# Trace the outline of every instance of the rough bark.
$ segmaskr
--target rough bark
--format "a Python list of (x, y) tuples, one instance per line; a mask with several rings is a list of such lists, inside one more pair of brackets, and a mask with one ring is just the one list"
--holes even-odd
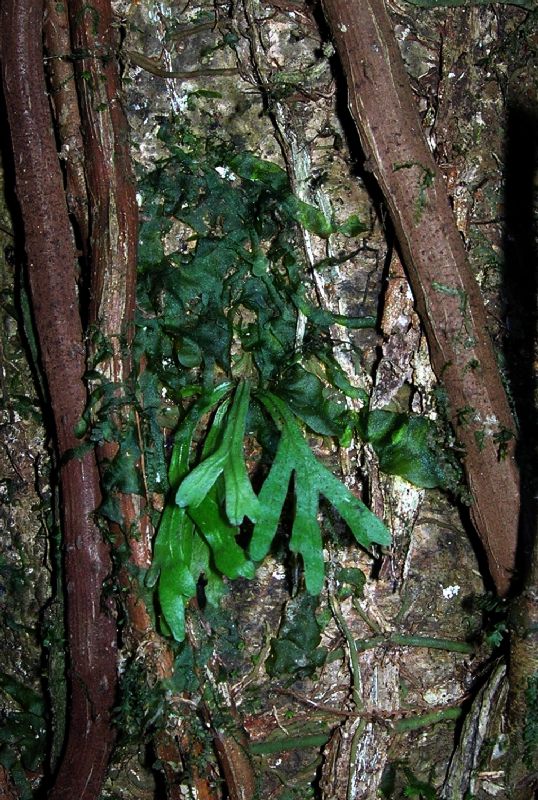
[(18, 793), (13, 785), (9, 774), (5, 767), (0, 766), (0, 800), (18, 800)]
[(85, 354), (76, 283), (76, 260), (45, 88), (42, 55), (42, 4), (27, 0), (6, 0), (2, 7), (1, 43), (3, 83), (14, 156), (17, 195), (23, 220), (28, 273), (35, 320), (54, 422), (58, 454), (61, 464), (60, 472), (63, 518), (68, 637), (70, 660), (70, 714), (67, 744), (51, 796), (54, 800), (65, 797), (92, 798), (98, 794), (106, 768), (113, 741), (110, 717), (116, 687), (116, 630), (113, 618), (103, 601), (102, 590), (110, 570), (109, 553), (93, 515), (100, 502), (99, 477), (94, 453), (90, 450), (80, 457), (71, 457), (69, 451), (80, 444), (73, 431), (87, 403), (84, 382)]
[(538, 674), (538, 541), (535, 541), (531, 570), (526, 586), (514, 603), (511, 616), (511, 642), (508, 673), (509, 681), (509, 695), (507, 707), (508, 725), (510, 741), (510, 761), (508, 771), (508, 784), (514, 800), (524, 800), (538, 789), (538, 743), (536, 739), (536, 720), (538, 713), (535, 697)]
[[(103, 338), (107, 345), (107, 355), (95, 364), (103, 381), (113, 383), (118, 404), (114, 419), (118, 431), (139, 423), (132, 401), (131, 387), (133, 366), (130, 346), (133, 332), (138, 236), (138, 209), (135, 192), (136, 187), (129, 149), (129, 129), (120, 98), (120, 83), (117, 56), (117, 34), (109, 0), (99, 0), (90, 7), (80, 0), (72, 0), (69, 4), (73, 52), (81, 56), (75, 61), (85, 149), (91, 235), (88, 248), (91, 274), (89, 320), (99, 335), (94, 350), (99, 354)], [(137, 579), (128, 565), (119, 570), (119, 580), (124, 590), (128, 621), (124, 639), (147, 655), (145, 661), (148, 673), (162, 679), (170, 679), (173, 672), (174, 653), (155, 629)], [(117, 546), (128, 540), (131, 564), (140, 569), (147, 569), (151, 562), (151, 543), (154, 532), (147, 513), (147, 498), (136, 494), (119, 494), (118, 500), (122, 521), (121, 525), (111, 524)], [(182, 763), (182, 753), (191, 750), (192, 742), (185, 743), (180, 735), (162, 731), (154, 742), (155, 750), (163, 765), (167, 798), (179, 797), (177, 776), (169, 765)], [(118, 454), (118, 441), (105, 441), (97, 449), (102, 472)], [(209, 800), (211, 795), (206, 776), (196, 772), (194, 779), (197, 791)], [(143, 462), (137, 468), (143, 472)]]
[[(437, 496), (382, 475), (367, 451), (371, 506), (390, 521), (395, 543), (376, 581), (368, 580), (361, 602), (343, 601), (341, 610), (351, 634), (348, 643), (333, 619), (325, 628), (323, 643), (335, 658), (311, 679), (289, 684), (292, 678), (266, 675), (263, 662), (278, 631), (289, 590), (280, 560), (266, 563), (251, 584), (232, 584), (223, 612), (236, 622), (244, 648), (231, 652), (217, 619), (211, 630), (210, 614), (202, 613), (204, 647), (214, 646), (216, 668), (200, 676), (205, 693), (220, 690), (202, 709), (197, 694), (173, 693), (166, 682), (166, 713), (148, 730), (142, 713), (139, 732), (118, 747), (105, 794), (153, 799), (156, 789), (151, 763), (140, 763), (150, 737), (163, 774), (159, 792), (173, 800), (189, 793), (207, 800), (229, 795), (237, 799), (255, 787), (237, 728), (247, 728), (259, 797), (310, 796), (345, 797), (348, 790), (373, 798), (382, 776), (395, 771), (393, 796), (411, 792), (399, 763), (439, 791), (453, 741), (453, 722), (413, 731), (399, 727), (442, 712), (457, 712), (471, 682), (481, 673), (489, 652), (482, 649), (470, 659), (466, 650), (451, 653), (403, 644), (424, 636), (462, 640), (479, 628), (475, 613), (471, 624), (461, 605), (461, 597), (483, 592), (473, 554), (456, 512)], [(226, 48), (214, 49), (224, 34), (210, 21), (202, 23), (207, 37), (197, 34), (200, 11), (214, 12), (211, 0), (184, 9), (169, 4), (157, 17), (155, 4), (131, 4), (122, 0), (113, 7), (126, 23), (128, 45), (137, 56), (131, 59), (125, 89), (136, 143), (132, 155), (151, 170), (163, 146), (154, 138), (160, 123), (181, 106), (181, 118), (202, 144), (217, 131), (220, 141), (286, 166), (296, 195), (340, 221), (355, 212), (372, 226), (364, 238), (348, 241), (335, 234), (328, 243), (303, 235), (306, 262), (312, 267), (312, 286), (305, 280), (309, 296), (336, 313), (375, 313), (387, 270), (385, 237), (361, 181), (349, 173), (352, 162), (334, 111), (334, 86), (328, 61), (320, 62), (321, 47), (312, 18), (298, 20), (300, 3), (250, 0), (234, 4), (225, 25), (238, 33), (239, 75), (252, 77), (250, 83), (227, 78), (233, 56)], [(382, 325), (383, 353), (371, 399), (372, 407), (383, 408), (394, 397), (398, 409), (431, 410), (433, 377), (424, 345), (407, 285), (394, 258), (390, 265)], [(435, 70), (425, 78), (433, 82), (441, 71), (451, 118), (468, 121), (467, 105), (463, 110), (449, 89), (477, 98), (475, 109), (501, 115), (502, 102), (492, 103), (490, 93), (449, 76), (448, 48), (454, 48), (456, 64), (460, 49), (451, 39), (450, 21), (456, 19), (473, 37), (492, 9), (412, 14), (407, 3), (401, 30), (411, 30), (403, 43), (408, 66), (428, 110), (422, 77), (428, 72), (412, 48), (424, 48)], [(146, 677), (140, 675), (140, 692), (158, 691), (158, 679), (171, 677), (175, 654), (156, 630), (129, 564), (119, 576), (130, 622), (122, 629), (124, 662), (144, 663)], [(365, 363), (349, 365), (351, 381), (371, 375), (380, 337), (362, 332), (355, 339)], [(142, 568), (149, 562), (151, 530), (143, 516), (138, 539), (117, 528), (121, 543), (130, 537), (131, 559)], [(355, 639), (366, 711), (362, 717), (351, 704), (348, 658), (352, 652)], [(116, 367), (102, 363), (104, 381), (129, 374), (124, 334), (110, 330), (120, 361)], [(372, 570), (367, 555), (344, 546), (329, 550), (333, 564)], [(485, 262), (472, 243), (476, 220), (498, 220), (493, 196), (490, 207), (480, 203), (471, 215), (469, 246), (478, 270)], [(462, 164), (483, 165), (477, 149), (466, 150), (468, 139), (458, 130), (446, 137), (460, 155)], [(358, 453), (342, 449), (338, 456), (349, 483), (357, 486)], [(140, 496), (119, 497), (124, 520), (135, 522), (141, 517)], [(96, 104), (108, 102), (101, 86), (103, 62), (87, 55), (84, 82), (93, 66), (100, 94)], [(219, 99), (202, 98), (207, 73), (218, 76)], [(469, 75), (478, 56), (465, 39), (461, 51), (469, 54), (461, 68)], [(105, 207), (116, 190), (104, 183), (92, 203)], [(190, 247), (188, 227), (173, 225), (179, 247)], [(319, 442), (315, 445), (333, 469), (337, 466), (336, 452)], [(484, 169), (472, 170), (472, 190), (484, 186)], [(483, 764), (480, 740), (465, 763)], [(255, 36), (260, 60), (254, 64), (246, 32)], [(119, 424), (132, 424), (131, 408), (123, 404)], [(100, 143), (114, 140), (109, 128), (96, 134)], [(235, 717), (223, 690), (229, 690), (241, 717)], [(496, 159), (495, 185), (502, 153), (487, 142)], [(216, 71), (205, 63), (207, 51), (215, 52)], [(453, 152), (439, 149), (444, 161), (454, 167)], [(334, 330), (335, 350), (339, 354), (343, 330)], [(97, 117), (101, 125), (109, 126), (108, 108)], [(195, 86), (177, 76), (204, 77)], [(105, 159), (114, 158), (114, 147), (100, 151)], [(137, 699), (137, 687), (127, 683), (130, 698)], [(283, 746), (283, 752), (265, 749), (276, 741)], [(460, 784), (462, 797), (469, 786), (467, 774)], [(353, 736), (362, 722), (368, 723), (363, 735)], [(127, 399), (120, 386), (115, 396), (119, 403)], [(327, 613), (327, 596), (322, 596), (320, 612)], [(485, 113), (483, 130), (494, 127)], [(326, 257), (334, 257), (335, 267), (328, 269)], [(366, 621), (364, 610), (383, 632)], [(99, 173), (114, 175), (106, 163)], [(488, 306), (490, 322), (498, 306)], [(212, 741), (219, 763), (210, 753)], [(117, 269), (107, 260), (105, 270)]]
[[(449, 204), (444, 182), (423, 135), (418, 111), (383, 0), (363, 0), (351, 3), (343, 0), (323, 0), (323, 6), (348, 83), (348, 102), (367, 159), (365, 165), (376, 177), (389, 209), (423, 325), (426, 331), (434, 370), (446, 388), (453, 425), (465, 451), (465, 469), (472, 497), (471, 515), (485, 551), (491, 575), (498, 593), (505, 596), (509, 589), (515, 560), (519, 512), (519, 480), (514, 458), (515, 426), (501, 381), (493, 347), (488, 334), (484, 306)], [(502, 450), (503, 435), (511, 436)]]
[(122, 345), (128, 342), (132, 333), (135, 294), (138, 215), (135, 193), (135, 184), (129, 152), (128, 126), (120, 100), (116, 34), (109, 0), (99, 0), (90, 6), (80, 0), (70, 0), (69, 7), (72, 45), (75, 59), (86, 155), (86, 171), (91, 207), (91, 280), (90, 321), (97, 324), (100, 334), (106, 338), (113, 351), (113, 356), (102, 369), (110, 380), (120, 384), (128, 377), (130, 356), (126, 353), (126, 366), (123, 362)]
[(55, 117), (57, 134), (61, 144), (60, 156), (65, 166), (66, 195), (68, 208), (75, 223), (80, 240), (80, 245), (85, 254), (89, 235), (88, 203), (84, 165), (84, 152), (82, 139), (80, 115), (73, 63), (69, 56), (71, 49), (69, 25), (66, 6), (50, 0), (45, 0), (44, 41), (47, 54), (47, 71), (49, 80), (52, 104)]
[[(84, 249), (88, 255), (90, 274), (90, 298), (89, 321), (97, 337), (93, 352), (102, 381), (112, 383), (117, 401), (117, 410), (114, 421), (119, 431), (123, 426), (134, 424), (128, 386), (132, 370), (130, 344), (132, 336), (135, 298), (138, 215), (135, 192), (135, 181), (129, 151), (129, 129), (120, 99), (120, 85), (116, 49), (116, 34), (109, 0), (101, 0), (90, 7), (76, 0), (68, 4), (73, 52), (79, 57), (75, 60), (81, 125), (84, 138), (85, 170), (88, 187), (90, 238)], [(143, 499), (137, 495), (120, 495), (118, 499), (123, 520), (123, 531), (130, 536), (132, 562), (141, 568), (147, 568), (151, 560), (151, 526), (143, 512)], [(143, 636), (151, 627), (144, 603), (135, 596), (130, 596), (128, 602), (132, 615), (133, 629)], [(105, 440), (97, 449), (103, 471), (118, 453), (118, 442)], [(113, 531), (120, 544), (124, 536), (117, 525)], [(123, 582), (126, 588), (132, 583), (126, 573)]]

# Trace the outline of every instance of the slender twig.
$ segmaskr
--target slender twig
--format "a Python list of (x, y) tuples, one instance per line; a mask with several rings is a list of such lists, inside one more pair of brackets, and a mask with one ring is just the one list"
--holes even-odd
[(359, 601), (354, 598), (352, 602), (353, 607), (358, 614), (361, 618), (376, 634), (380, 635), (383, 633), (381, 628), (377, 622), (363, 609)]
[(238, 68), (199, 68), (194, 70), (172, 71), (163, 68), (153, 59), (135, 51), (125, 50), (124, 54), (132, 63), (146, 71), (156, 76), (169, 79), (194, 80), (201, 77), (218, 77), (238, 74)]
[(167, 34), (167, 39), (171, 41), (180, 41), (202, 32), (210, 30), (220, 32), (221, 27), (227, 27), (225, 24), (216, 20), (212, 20), (210, 21), (204, 22), (182, 28), (179, 29)]
[[(349, 716), (362, 717), (366, 720), (382, 722), (393, 725), (395, 732), (400, 733), (432, 726), (441, 722), (458, 720), (462, 713), (462, 709), (458, 706), (452, 706), (432, 710), (418, 716), (408, 716), (395, 720), (387, 716), (383, 716), (378, 713), (358, 712), (351, 712)], [(289, 737), (251, 743), (249, 749), (252, 755), (268, 755), (292, 750), (322, 747), (328, 743), (330, 738), (330, 733), (321, 733), (295, 737)]]
[(0, 225), (0, 231), (5, 235), (12, 239), (15, 239), (14, 234), (12, 230), (5, 226), (1, 224)]
[[(341, 611), (339, 603), (333, 592), (329, 591), (329, 601), (332, 612), (341, 631), (346, 641), (349, 654), (352, 679), (352, 695), (357, 715), (364, 710), (364, 703), (362, 695), (362, 681), (358, 656), (358, 652), (355, 641)], [(352, 776), (356, 770), (359, 745), (367, 724), (366, 719), (362, 719), (353, 731), (349, 754), (349, 773), (347, 793), (348, 800), (352, 800), (353, 785)]]
[(334, 594), (335, 593), (329, 592), (329, 601), (331, 610), (340, 629), (346, 641), (348, 649), (350, 662), (350, 669), (352, 677), (352, 691), (353, 701), (356, 708), (358, 710), (363, 708), (362, 688), (362, 683), (356, 643), (347, 624), (341, 611), (339, 603)]
[[(358, 652), (362, 652), (380, 647), (384, 648), (405, 647), (409, 647), (442, 650), (449, 652), (461, 653), (463, 655), (472, 655), (475, 650), (474, 646), (467, 642), (455, 640), (415, 635), (402, 634), (395, 632), (388, 632), (390, 633), (375, 636), (368, 639), (364, 639), (356, 640), (355, 645)], [(332, 652), (328, 658), (328, 663), (341, 659), (343, 655), (343, 650), (339, 648)]]

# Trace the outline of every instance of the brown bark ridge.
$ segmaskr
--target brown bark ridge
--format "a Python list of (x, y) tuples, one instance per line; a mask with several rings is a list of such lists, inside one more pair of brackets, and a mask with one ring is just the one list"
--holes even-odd
[(61, 145), (60, 156), (64, 162), (67, 204), (78, 231), (81, 247), (85, 251), (89, 235), (88, 220), (88, 204), (84, 166), (84, 156), (79, 108), (73, 63), (69, 56), (71, 49), (69, 24), (66, 6), (53, 0), (45, 0), (44, 40), (47, 57), (47, 69), (51, 99), (58, 135)]
[[(91, 235), (88, 249), (91, 271), (90, 322), (106, 345), (107, 356), (95, 365), (104, 380), (113, 384), (118, 405), (114, 420), (118, 430), (138, 423), (129, 392), (133, 367), (130, 346), (133, 332), (138, 234), (138, 210), (135, 191), (136, 186), (130, 156), (128, 123), (121, 103), (117, 51), (116, 30), (109, 0), (97, 0), (90, 6), (80, 0), (69, 0), (69, 13), (84, 141)], [(167, 643), (156, 631), (138, 583), (127, 566), (123, 566), (117, 575), (123, 589), (129, 625), (126, 637), (139, 652), (144, 652), (148, 673), (160, 679), (170, 678), (173, 672), (174, 655)], [(148, 499), (136, 494), (119, 494), (118, 499), (122, 525), (112, 524), (110, 528), (119, 547), (126, 538), (130, 551), (130, 563), (145, 570), (151, 562), (151, 545), (153, 530), (146, 507)], [(156, 754), (163, 764), (166, 797), (172, 800), (181, 795), (180, 779), (171, 764), (179, 765), (194, 746), (192, 742), (184, 743), (174, 730), (160, 731), (154, 741)], [(105, 440), (97, 450), (102, 472), (118, 453), (118, 442)], [(210, 800), (214, 797), (208, 779), (193, 767), (193, 783), (198, 796)], [(143, 474), (143, 462), (137, 466)]]
[[(81, 123), (84, 139), (86, 174), (89, 200), (90, 240), (86, 248), (91, 271), (89, 321), (98, 335), (93, 354), (100, 352), (96, 365), (104, 382), (113, 384), (117, 405), (114, 421), (118, 429), (134, 424), (134, 412), (130, 404), (128, 384), (132, 371), (131, 344), (135, 303), (138, 218), (134, 177), (130, 155), (128, 123), (120, 100), (120, 85), (112, 11), (109, 0), (97, 0), (90, 6), (79, 0), (69, 0), (69, 13), (73, 52), (75, 59)], [(123, 495), (118, 498), (123, 521), (121, 531), (118, 525), (110, 526), (117, 541), (121, 545), (124, 534), (129, 541), (132, 563), (146, 569), (151, 562), (151, 545), (152, 529), (145, 511), (145, 500), (137, 494)], [(149, 617), (142, 601), (136, 602), (136, 586), (128, 604), (133, 614), (130, 618), (135, 635), (144, 635), (150, 627)], [(102, 471), (117, 455), (119, 447), (117, 441), (104, 441), (97, 450)], [(122, 571), (120, 581), (130, 583), (127, 569)]]
[(76, 282), (76, 260), (45, 86), (42, 56), (43, 4), (32, 0), (4, 0), (0, 14), (3, 85), (14, 156), (17, 195), (23, 220), (29, 282), (43, 368), (46, 377), (55, 427), (58, 454), (62, 463), (60, 474), (62, 501), (68, 637), (70, 661), (70, 713), (66, 747), (50, 798), (88, 799), (98, 797), (113, 741), (110, 717), (116, 686), (116, 626), (111, 614), (103, 602), (102, 589), (110, 571), (109, 551), (92, 516), (100, 501), (98, 468), (93, 450), (80, 457), (64, 458), (70, 449), (80, 444), (73, 431), (84, 410), (87, 398), (84, 384), (85, 356)]
[(532, 564), (526, 585), (521, 593), (511, 605), (511, 635), (508, 665), (509, 689), (507, 708), (509, 743), (509, 761), (506, 769), (510, 796), (514, 800), (525, 800), (529, 797), (535, 797), (538, 790), (538, 743), (535, 732), (536, 720), (538, 713), (536, 701), (536, 685), (538, 681), (538, 538), (535, 538), (532, 556)]
[(90, 199), (91, 253), (91, 281), (90, 318), (112, 349), (112, 357), (98, 367), (109, 380), (120, 386), (130, 374), (130, 353), (123, 347), (131, 340), (135, 299), (138, 222), (135, 183), (130, 155), (128, 125), (120, 99), (120, 86), (117, 57), (117, 45), (110, 0), (96, 0), (90, 4), (82, 0), (69, 0), (68, 4), (73, 52), (75, 59), (86, 159), (86, 174)]
[[(381, 188), (392, 219), (422, 322), (426, 331), (434, 370), (447, 391), (452, 423), (465, 451), (464, 467), (472, 497), (471, 515), (487, 557), (490, 573), (500, 596), (509, 591), (516, 553), (519, 510), (519, 477), (514, 458), (515, 425), (505, 394), (487, 328), (485, 308), (450, 207), (444, 182), (424, 137), (414, 97), (383, 0), (321, 0), (348, 83), (348, 102), (367, 160), (365, 166), (372, 171)], [(503, 448), (503, 438), (510, 437)]]
[(6, 768), (0, 765), (0, 800), (19, 800), (19, 794), (13, 785), (9, 774)]

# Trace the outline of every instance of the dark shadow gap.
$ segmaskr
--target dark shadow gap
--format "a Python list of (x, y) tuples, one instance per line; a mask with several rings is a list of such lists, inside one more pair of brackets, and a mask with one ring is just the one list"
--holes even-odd
[[(523, 585), (530, 567), (533, 542), (536, 535), (537, 506), (536, 497), (537, 482), (535, 472), (537, 442), (537, 426), (535, 406), (536, 379), (534, 372), (538, 295), (537, 269), (538, 265), (537, 239), (538, 233), (536, 218), (538, 199), (535, 183), (538, 177), (538, 111), (523, 103), (513, 102), (508, 104), (508, 113), (506, 131), (504, 189), (505, 224), (503, 245), (504, 257), (502, 280), (502, 294), (506, 327), (504, 346), (505, 369), (509, 392), (518, 424), (516, 459), (520, 471), (521, 505), (515, 591)], [(502, 487), (499, 487), (499, 502), (502, 502)]]

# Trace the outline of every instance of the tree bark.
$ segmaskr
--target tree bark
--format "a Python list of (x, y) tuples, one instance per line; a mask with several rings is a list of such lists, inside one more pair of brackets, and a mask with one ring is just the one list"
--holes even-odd
[(112, 350), (112, 357), (99, 366), (109, 380), (121, 385), (129, 376), (131, 358), (127, 345), (132, 335), (135, 297), (138, 214), (135, 192), (135, 181), (130, 157), (128, 124), (121, 104), (117, 54), (116, 31), (114, 27), (110, 0), (97, 0), (90, 6), (81, 0), (72, 0), (68, 3), (73, 53), (77, 56), (75, 61), (86, 157), (86, 171), (90, 200), (91, 246), (91, 277), (90, 322), (96, 324), (100, 335), (105, 337)]
[(84, 151), (82, 138), (81, 123), (73, 61), (68, 57), (71, 51), (70, 34), (67, 7), (52, 0), (45, 0), (44, 41), (47, 57), (47, 71), (50, 87), (50, 95), (55, 118), (56, 128), (61, 147), (60, 152), (65, 168), (65, 189), (67, 204), (80, 240), (80, 246), (86, 256), (89, 236), (88, 202), (85, 173)]
[(435, 162), (423, 134), (417, 108), (383, 0), (321, 0), (347, 80), (349, 107), (367, 159), (364, 167), (372, 171), (381, 188), (392, 219), (422, 323), (426, 331), (434, 370), (447, 391), (450, 416), (457, 436), (465, 450), (464, 466), (472, 498), (471, 515), (487, 557), (490, 573), (499, 595), (506, 595), (510, 587), (517, 545), (519, 513), (519, 479), (514, 457), (515, 425), (505, 394), (487, 327), (484, 305), (449, 204), (442, 175)]
[(70, 709), (67, 744), (50, 798), (95, 798), (100, 790), (114, 738), (109, 719), (116, 688), (116, 627), (111, 610), (103, 599), (103, 586), (110, 572), (109, 553), (93, 515), (100, 502), (99, 475), (93, 449), (76, 458), (70, 451), (80, 445), (74, 430), (83, 413), (87, 399), (83, 376), (86, 368), (85, 353), (76, 281), (76, 259), (46, 92), (42, 55), (43, 4), (32, 0), (4, 0), (1, 13), (2, 76), (16, 171), (16, 189), (23, 222), (29, 284), (43, 367), (52, 410), (60, 470), (69, 653)]

